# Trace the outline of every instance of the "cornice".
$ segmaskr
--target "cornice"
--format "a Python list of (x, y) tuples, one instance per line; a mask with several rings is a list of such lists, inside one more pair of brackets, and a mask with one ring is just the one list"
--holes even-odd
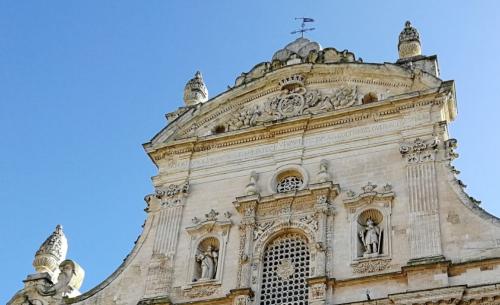
[[(496, 304), (489, 301), (500, 301), (500, 283), (492, 283), (472, 286), (461, 285), (433, 288), (389, 294), (386, 298), (368, 300), (343, 303), (338, 305), (354, 304), (365, 305), (380, 305), (391, 304), (395, 305), (418, 304), (426, 305), (439, 304), (455, 304), (462, 305), (474, 304), (478, 305), (485, 304)], [(226, 305), (233, 304), (234, 299), (240, 296), (253, 297), (254, 293), (250, 288), (239, 288), (231, 290), (223, 296), (215, 298), (208, 298), (178, 302), (174, 302), (166, 295), (148, 299), (141, 299), (137, 305), (185, 305), (189, 304), (204, 305)], [(386, 280), (390, 279), (404, 281), (406, 280), (406, 275), (403, 270), (399, 272), (391, 272), (346, 279), (339, 279), (323, 277), (316, 277), (308, 278), (307, 281), (310, 285), (320, 283), (325, 283), (329, 286), (336, 287), (342, 287), (375, 281)], [(451, 270), (454, 268), (472, 268), (488, 264), (500, 264), (500, 258), (495, 258), (452, 264), (447, 261), (423, 265), (419, 265), (418, 268), (433, 268), (446, 266)], [(65, 299), (67, 304), (74, 303), (75, 299)], [(409, 268), (415, 268), (415, 266), (404, 266)]]
[[(194, 122), (191, 127), (180, 131), (179, 136), (183, 136), (187, 134), (191, 131), (220, 116), (247, 103), (272, 93), (280, 91), (278, 84), (278, 80), (283, 77), (295, 73), (307, 74), (306, 85), (343, 83), (373, 85), (396, 88), (404, 88), (408, 89), (412, 87), (413, 79), (392, 73), (379, 73), (374, 77), (373, 67), (391, 67), (403, 71), (405, 70), (398, 65), (386, 64), (344, 63), (337, 63), (335, 64), (301, 64), (285, 67), (269, 73), (249, 83), (231, 89), (218, 95), (205, 104), (205, 116), (199, 120)], [(365, 76), (371, 76), (368, 78), (359, 78)], [(370, 69), (369, 72), (361, 69), (363, 69)], [(217, 102), (223, 99), (223, 103)]]
[(195, 137), (178, 140), (147, 148), (147, 153), (156, 164), (167, 156), (209, 151), (254, 142), (276, 138), (277, 136), (300, 131), (310, 131), (329, 127), (344, 128), (363, 121), (373, 120), (378, 121), (393, 117), (416, 108), (426, 107), (444, 104), (446, 100), (441, 92), (441, 87), (418, 92), (418, 94), (407, 94), (396, 96), (374, 103), (356, 106), (318, 115), (307, 114), (278, 122), (274, 122), (263, 125), (220, 134), (203, 137)]

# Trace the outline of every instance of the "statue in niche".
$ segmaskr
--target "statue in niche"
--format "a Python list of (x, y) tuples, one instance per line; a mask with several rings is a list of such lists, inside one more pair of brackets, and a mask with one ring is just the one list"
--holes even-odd
[(206, 280), (215, 279), (216, 274), (217, 270), (218, 255), (218, 251), (210, 245), (208, 245), (205, 251), (200, 251), (200, 253), (196, 256), (196, 260), (199, 265), (201, 272), (200, 276), (198, 280)]
[(380, 253), (381, 244), (382, 232), (377, 226), (371, 218), (368, 218), (366, 222), (366, 226), (363, 231), (359, 233), (361, 241), (364, 246), (365, 250), (363, 254), (364, 257), (371, 257), (378, 256)]

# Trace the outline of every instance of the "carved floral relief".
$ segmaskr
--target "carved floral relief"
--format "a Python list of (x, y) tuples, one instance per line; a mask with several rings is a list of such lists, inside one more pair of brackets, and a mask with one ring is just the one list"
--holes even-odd
[(267, 101), (260, 105), (253, 105), (243, 106), (227, 120), (227, 130), (231, 131), (256, 126), (268, 122), (289, 118), (306, 114), (316, 114), (349, 107), (358, 102), (358, 92), (357, 87), (346, 85), (334, 89), (333, 93), (329, 94), (324, 94), (317, 90), (311, 90), (306, 88), (304, 84), (304, 78), (300, 75), (293, 75), (280, 82), (281, 91), (278, 95), (268, 99)]

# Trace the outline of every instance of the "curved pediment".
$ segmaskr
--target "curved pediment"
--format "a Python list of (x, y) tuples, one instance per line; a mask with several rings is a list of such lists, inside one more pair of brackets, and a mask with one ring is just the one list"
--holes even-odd
[(267, 74), (251, 83), (230, 89), (205, 103), (190, 107), (184, 107), (169, 116), (172, 121), (167, 127), (154, 137), (148, 145), (155, 146), (168, 142), (197, 137), (203, 137), (237, 131), (252, 127), (279, 123), (293, 118), (330, 113), (369, 103), (379, 102), (387, 99), (439, 87), (442, 80), (420, 70), (406, 68), (392, 64), (340, 63), (335, 64), (299, 64), (285, 67)]

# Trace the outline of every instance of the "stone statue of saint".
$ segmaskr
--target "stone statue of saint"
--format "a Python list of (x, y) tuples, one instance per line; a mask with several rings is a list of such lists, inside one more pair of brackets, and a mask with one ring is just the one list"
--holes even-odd
[(215, 279), (217, 267), (218, 251), (214, 249), (209, 245), (206, 250), (197, 255), (196, 258), (197, 262), (200, 264), (201, 270), (201, 275), (199, 280), (204, 280)]
[(359, 233), (362, 242), (365, 248), (364, 256), (375, 256), (379, 254), (380, 241), (381, 237), (381, 232), (379, 228), (375, 225), (374, 221), (370, 218), (367, 219), (364, 231)]

